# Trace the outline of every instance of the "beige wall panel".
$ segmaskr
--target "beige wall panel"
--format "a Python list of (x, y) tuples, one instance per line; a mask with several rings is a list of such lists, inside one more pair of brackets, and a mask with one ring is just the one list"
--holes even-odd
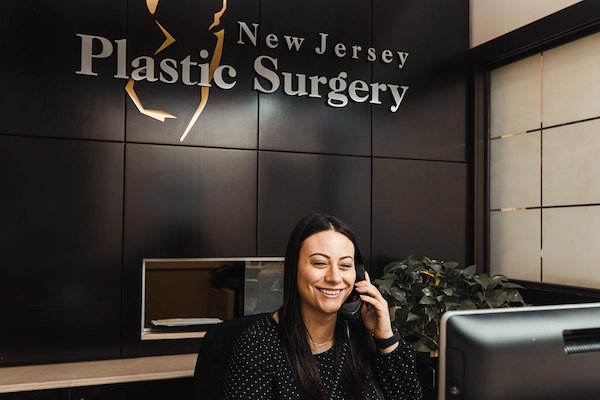
[(541, 55), (536, 55), (496, 69), (491, 72), (490, 124), (490, 138), (499, 137), (504, 135), (517, 133), (540, 128), (541, 120)]
[(524, 210), (503, 212), (497, 211), (491, 212), (490, 219), (490, 273), (495, 274), (502, 274), (512, 279), (540, 282), (540, 251), (541, 243), (540, 210)]
[(600, 33), (591, 35), (548, 51), (543, 53), (543, 77), (542, 100), (543, 108), (542, 121), (544, 126), (550, 126), (600, 116), (600, 74), (598, 69), (600, 64)]
[(548, 283), (586, 287), (600, 289), (600, 254), (598, 250), (600, 242), (600, 206), (593, 207), (574, 207), (547, 209), (543, 210), (543, 282)]
[(543, 159), (542, 180), (543, 202), (544, 206), (600, 203), (600, 156), (600, 120), (594, 120), (545, 130), (543, 134)]
[(539, 133), (529, 133), (527, 134), (490, 141), (490, 209), (534, 207), (540, 206), (541, 163), (540, 148), (541, 142)]
[(569, 6), (582, 1), (580, 0), (470, 0), (470, 17), (471, 47), (474, 47), (535, 21)]

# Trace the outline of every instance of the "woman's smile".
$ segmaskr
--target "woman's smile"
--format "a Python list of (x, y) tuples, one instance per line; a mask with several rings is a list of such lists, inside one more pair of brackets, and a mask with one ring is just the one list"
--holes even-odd
[(317, 288), (318, 290), (326, 296), (328, 297), (335, 298), (339, 296), (341, 292), (345, 289), (331, 289), (321, 288)]

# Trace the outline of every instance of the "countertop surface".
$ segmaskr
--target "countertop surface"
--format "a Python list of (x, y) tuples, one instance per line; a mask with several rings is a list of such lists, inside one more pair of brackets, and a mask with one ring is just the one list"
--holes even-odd
[(0, 367), (0, 393), (84, 386), (178, 378), (193, 377), (197, 354), (187, 354), (92, 361), (11, 367)]

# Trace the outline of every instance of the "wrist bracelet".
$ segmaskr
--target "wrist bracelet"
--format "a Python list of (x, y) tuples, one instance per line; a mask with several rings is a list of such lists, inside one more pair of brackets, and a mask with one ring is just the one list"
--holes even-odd
[(400, 341), (401, 337), (400, 334), (396, 328), (392, 328), (394, 333), (390, 338), (384, 339), (378, 339), (374, 337), (373, 338), (378, 349), (384, 349)]

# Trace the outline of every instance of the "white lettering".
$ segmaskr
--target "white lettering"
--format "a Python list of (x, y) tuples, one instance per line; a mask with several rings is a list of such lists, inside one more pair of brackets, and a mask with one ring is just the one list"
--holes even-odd
[(282, 72), (284, 80), (284, 91), (287, 95), (292, 96), (304, 96), (308, 94), (306, 91), (306, 76), (303, 74), (296, 74), (298, 82), (298, 89), (296, 90), (293, 89), (292, 74), (288, 72)]
[(252, 24), (254, 28), (254, 32), (252, 32), (246, 23), (241, 21), (238, 21), (239, 27), (240, 27), (239, 32), (239, 38), (237, 42), (237, 44), (241, 44), (241, 45), (245, 44), (242, 37), (242, 33), (245, 33), (248, 38), (256, 48), (256, 44), (257, 30), (259, 25), (255, 23), (252, 23)]
[(346, 77), (347, 78), (347, 73), (342, 71), (336, 78), (332, 78), (329, 83), (331, 90), (328, 94), (328, 99), (327, 104), (333, 107), (343, 107), (347, 105), (348, 101), (347, 95), (343, 94), (347, 87)]
[(328, 81), (326, 77), (318, 76), (311, 76), (309, 77), (310, 85), (310, 92), (309, 97), (317, 98), (321, 98), (322, 96), (320, 95), (319, 86), (320, 83), (325, 85)]
[(288, 48), (291, 52), (293, 46), (297, 52), (298, 51), (299, 51), (304, 40), (304, 38), (292, 37), (285, 35), (284, 35)]
[(405, 52), (397, 52), (397, 53), (399, 57), (399, 62), (398, 67), (399, 69), (403, 68), (404, 65), (409, 55), (409, 53)]
[(324, 53), (326, 50), (326, 42), (328, 35), (329, 34), (323, 33), (319, 33), (319, 34), (321, 38), (320, 47), (315, 47), (315, 52), (320, 55), (324, 54)]
[(399, 86), (403, 89), (401, 94), (398, 89), (398, 85), (394, 85), (388, 84), (388, 88), (389, 87), (393, 97), (395, 104), (388, 109), (392, 112), (396, 112), (398, 109), (403, 99), (405, 94), (408, 89), (408, 86)]
[[(369, 99), (369, 88), (368, 84), (364, 81), (360, 80), (356, 80), (351, 82), (348, 89), (349, 95), (352, 100), (356, 102), (361, 103)], [(366, 92), (366, 94), (362, 96), (359, 95), (358, 92)]]
[(141, 56), (133, 60), (131, 64), (134, 69), (131, 74), (131, 77), (136, 81), (146, 80), (150, 82), (154, 82), (158, 80), (154, 74), (154, 61), (151, 57), (147, 56)]
[(393, 53), (389, 50), (385, 49), (387, 50), (382, 51), (381, 56), (382, 61), (387, 64), (391, 63), (393, 60)]
[(115, 43), (117, 43), (117, 74), (114, 75), (114, 78), (125, 79), (129, 79), (126, 72), (126, 57), (127, 39), (122, 39), (120, 40), (115, 40)]
[(278, 44), (278, 37), (274, 34), (270, 34), (266, 36), (265, 42), (267, 46), (268, 47), (272, 49), (277, 48)]
[(375, 104), (382, 104), (380, 100), (379, 99), (379, 89), (381, 89), (381, 91), (385, 91), (387, 89), (387, 85), (386, 84), (376, 83), (370, 83), (372, 95), (370, 103)]
[[(195, 62), (191, 62), (191, 56), (188, 55), (185, 59), (183, 59), (180, 63), (182, 66), (182, 82), (186, 85), (196, 85), (199, 83), (196, 81), (191, 81), (191, 66), (194, 66), (199, 65)], [(211, 86), (209, 85), (201, 85), (204, 86)]]
[(376, 61), (377, 57), (376, 58), (376, 53), (374, 48), (371, 47), (367, 49), (367, 57), (368, 61), (372, 62)]
[(346, 47), (344, 44), (340, 43), (339, 43), (335, 46), (334, 51), (336, 55), (336, 56), (341, 58), (345, 56), (346, 54)]
[(266, 56), (260, 56), (255, 59), (254, 66), (255, 71), (259, 76), (264, 78), (269, 81), (271, 85), (271, 89), (266, 89), (255, 76), (254, 81), (253, 89), (265, 93), (272, 93), (278, 90), (280, 84), (280, 80), (278, 75), (270, 69), (263, 65), (262, 61), (266, 59), (272, 63), (273, 67), (277, 70), (277, 59)]
[[(105, 38), (100, 36), (77, 34), (81, 39), (81, 50), (80, 69), (75, 73), (78, 74), (95, 76), (99, 75), (93, 71), (92, 63), (94, 58), (107, 58), (112, 54), (113, 50), (112, 42)], [(102, 47), (100, 52), (96, 54), (93, 53), (93, 41), (95, 40), (99, 41)]]
[(177, 82), (179, 77), (177, 67), (177, 61), (173, 59), (165, 58), (160, 63), (160, 70), (161, 68), (160, 77), (160, 81), (165, 83), (169, 83), (169, 84)]
[(219, 88), (228, 90), (234, 87), (236, 83), (235, 79), (230, 83), (228, 83), (223, 80), (223, 76), (222, 72), (227, 69), (227, 75), (231, 78), (235, 78), (237, 74), (236, 70), (232, 67), (227, 65), (222, 65), (215, 69), (213, 79), (215, 83)]

